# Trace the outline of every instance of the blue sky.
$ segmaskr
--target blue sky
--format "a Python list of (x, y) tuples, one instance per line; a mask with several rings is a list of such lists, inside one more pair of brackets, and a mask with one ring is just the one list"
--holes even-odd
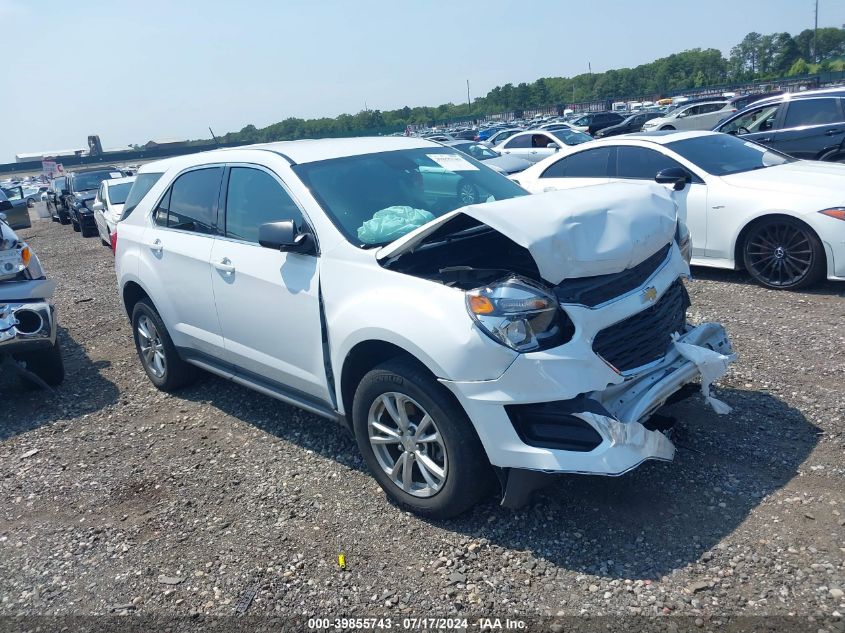
[[(331, 116), (365, 107), (384, 109), (465, 101), (467, 78), (476, 97), (497, 85), (584, 72), (589, 61), (594, 72), (640, 64), (684, 49), (714, 47), (726, 52), (748, 32), (800, 31), (812, 27), (814, 0), (603, 0), (599, 3), (565, 0), (259, 0), (0, 0), (0, 23), (3, 29), (4, 88), (0, 102), (0, 162), (13, 161), (15, 153), (85, 146), (87, 134), (99, 134), (106, 149), (154, 139), (208, 137), (208, 125), (219, 135), (251, 123), (260, 127), (290, 116)], [(845, 0), (820, 0), (820, 27), (845, 25)]]

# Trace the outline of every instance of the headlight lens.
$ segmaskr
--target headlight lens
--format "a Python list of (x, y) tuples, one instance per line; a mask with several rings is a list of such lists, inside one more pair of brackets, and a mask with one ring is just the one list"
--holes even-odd
[(691, 262), (691, 237), (688, 229), (686, 225), (682, 220), (677, 220), (675, 238), (682, 255), (688, 264)]
[(468, 311), (483, 332), (494, 340), (519, 352), (537, 351), (560, 345), (571, 338), (574, 328), (566, 313), (561, 310), (554, 296), (527, 280), (517, 277), (512, 277), (503, 281), (467, 292), (466, 301)]

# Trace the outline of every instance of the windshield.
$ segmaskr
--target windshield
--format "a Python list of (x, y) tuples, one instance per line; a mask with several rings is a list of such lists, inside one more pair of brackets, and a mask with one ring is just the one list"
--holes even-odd
[(550, 131), (549, 133), (566, 145), (571, 146), (577, 145), (589, 141), (593, 140), (591, 136), (582, 132), (568, 128), (565, 129)]
[(112, 204), (124, 204), (129, 193), (132, 187), (133, 182), (127, 182), (109, 186), (108, 191), (108, 195), (109, 199)]
[(292, 168), (311, 191), (335, 226), (350, 242), (363, 248), (387, 244), (438, 217), (458, 208), (471, 204), (513, 198), (528, 193), (513, 182), (471, 158), (448, 148), (431, 147), (352, 156), (297, 165)]
[(499, 155), (495, 152), (491, 150), (486, 146), (474, 143), (466, 143), (464, 144), (452, 145), (453, 148), (471, 156), (477, 160), (483, 161), (489, 159), (498, 157)]
[(98, 189), (102, 181), (115, 178), (122, 178), (123, 174), (117, 171), (110, 171), (85, 172), (76, 174), (73, 179), (73, 187), (74, 191), (79, 192)]
[(766, 147), (725, 134), (713, 134), (667, 143), (666, 146), (710, 174), (721, 176), (775, 166), (795, 161), (795, 159)]

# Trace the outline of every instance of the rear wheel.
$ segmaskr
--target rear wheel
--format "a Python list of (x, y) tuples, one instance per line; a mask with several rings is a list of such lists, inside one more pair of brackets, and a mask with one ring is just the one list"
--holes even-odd
[(752, 226), (745, 238), (743, 246), (743, 260), (746, 269), (756, 281), (767, 288), (797, 290), (808, 286), (816, 282), (824, 275), (826, 263), (823, 247), (811, 229), (802, 223), (790, 218), (772, 218), (763, 220)]
[(352, 415), (357, 442), (372, 474), (391, 499), (419, 514), (433, 518), (449, 518), (465, 512), (480, 500), (488, 492), (492, 474), (482, 446), (465, 413), (444, 387), (414, 362), (404, 359), (387, 362), (366, 374), (355, 392)]
[(133, 306), (132, 318), (133, 336), (140, 361), (151, 382), (159, 389), (165, 391), (173, 391), (189, 383), (195, 378), (196, 368), (181, 359), (159, 314), (148, 300), (142, 298)]

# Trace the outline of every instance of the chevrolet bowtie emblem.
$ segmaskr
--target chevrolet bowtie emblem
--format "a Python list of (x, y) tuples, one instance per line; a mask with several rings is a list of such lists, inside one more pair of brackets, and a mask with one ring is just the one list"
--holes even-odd
[(657, 292), (655, 287), (652, 286), (645, 289), (642, 293), (642, 302), (645, 303), (650, 302), (654, 302), (657, 298)]

